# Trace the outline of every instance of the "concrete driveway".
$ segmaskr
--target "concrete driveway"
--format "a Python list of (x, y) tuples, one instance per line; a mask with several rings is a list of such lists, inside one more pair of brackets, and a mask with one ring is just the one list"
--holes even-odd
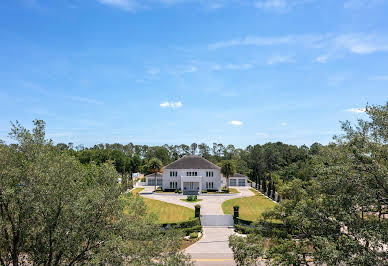
[(254, 193), (249, 190), (250, 187), (232, 187), (237, 189), (241, 193), (224, 195), (220, 194), (202, 194), (198, 196), (198, 199), (202, 199), (202, 201), (191, 203), (180, 200), (185, 198), (186, 200), (187, 196), (173, 193), (174, 194), (162, 193), (156, 193), (143, 195), (141, 196), (145, 197), (170, 203), (183, 206), (194, 209), (196, 204), (201, 204), (201, 215), (222, 215), (224, 214), (221, 207), (222, 203), (223, 202), (230, 199), (254, 196)]
[(180, 200), (188, 197), (177, 194), (159, 193), (141, 195), (144, 197), (179, 205), (194, 209), (196, 204), (201, 204), (201, 219), (204, 223), (203, 230), (203, 237), (197, 242), (185, 250), (186, 253), (190, 254), (196, 266), (214, 265), (227, 266), (236, 265), (233, 258), (233, 253), (229, 246), (229, 236), (234, 234), (233, 220), (231, 215), (224, 215), (221, 205), (225, 201), (230, 199), (254, 196), (254, 193), (249, 190), (250, 187), (234, 187), (241, 193), (224, 195), (220, 194), (203, 194), (197, 197), (203, 201), (191, 203)]
[(233, 258), (233, 253), (228, 244), (228, 237), (234, 233), (233, 228), (223, 227), (217, 228), (203, 227), (203, 237), (197, 242), (191, 246), (186, 249), (185, 252), (191, 255), (192, 259), (195, 263), (195, 265), (236, 265)]

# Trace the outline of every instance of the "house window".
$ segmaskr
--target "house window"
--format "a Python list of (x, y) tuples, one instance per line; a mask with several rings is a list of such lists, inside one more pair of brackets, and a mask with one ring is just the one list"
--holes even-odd
[(214, 176), (213, 172), (207, 171), (206, 173), (206, 177), (213, 177)]
[(212, 182), (206, 182), (206, 188), (209, 189), (213, 189), (214, 187), (214, 183)]
[(208, 171), (206, 171), (206, 177), (208, 177)]
[(177, 182), (170, 182), (170, 188), (173, 189), (177, 189)]

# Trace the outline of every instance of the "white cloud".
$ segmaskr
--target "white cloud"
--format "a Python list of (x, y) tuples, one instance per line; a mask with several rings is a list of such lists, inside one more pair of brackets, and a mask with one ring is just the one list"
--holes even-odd
[(120, 8), (126, 10), (130, 11), (134, 11), (135, 9), (139, 8), (139, 4), (134, 0), (96, 0), (102, 4), (109, 5)]
[(283, 9), (287, 7), (287, 2), (284, 0), (267, 0), (265, 1), (261, 1), (257, 2), (254, 4), (256, 8), (269, 9)]
[(357, 113), (363, 113), (367, 110), (364, 108), (350, 108), (345, 110), (346, 112)]
[(148, 74), (152, 76), (158, 75), (160, 73), (160, 69), (158, 68), (149, 68), (147, 71)]
[(224, 65), (216, 64), (211, 67), (211, 69), (215, 71), (224, 70), (246, 70), (250, 69), (254, 67), (252, 64), (246, 63), (244, 64), (228, 64)]
[(314, 2), (314, 0), (262, 0), (254, 3), (254, 7), (261, 9), (269, 10), (282, 11), (280, 12), (288, 11), (297, 6), (309, 3)]
[(371, 8), (383, 3), (387, 1), (384, 0), (348, 0), (344, 2), (344, 8), (347, 9), (360, 9)]
[(284, 127), (288, 125), (286, 122), (282, 122), (280, 125)]
[(388, 37), (383, 35), (373, 34), (364, 34), (358, 33), (360, 34), (343, 34), (336, 37), (333, 41), (335, 48), (341, 49), (345, 49), (352, 53), (359, 54), (368, 54), (378, 52), (388, 51)]
[[(208, 49), (217, 49), (241, 46), (288, 46), (305, 47), (313, 49), (326, 50), (326, 53), (330, 51), (332, 53), (340, 53), (346, 51), (355, 54), (369, 54), (379, 52), (388, 52), (388, 36), (380, 33), (352, 33), (350, 34), (343, 34), (335, 35), (331, 34), (302, 35), (268, 36), (250, 36), (212, 43), (208, 45)], [(315, 60), (318, 62), (326, 62), (328, 58), (327, 54), (319, 57)]]
[(249, 36), (225, 41), (221, 41), (209, 44), (208, 47), (210, 49), (216, 49), (232, 47), (239, 46), (267, 46), (284, 45), (288, 45), (311, 46), (317, 48), (322, 46), (322, 41), (326, 40), (328, 36), (322, 35), (287, 35), (283, 36)]
[(329, 55), (324, 55), (320, 56), (319, 55), (316, 59), (315, 57), (315, 62), (322, 63), (327, 63), (329, 57), (327, 56)]
[(229, 121), (228, 124), (235, 126), (242, 126), (243, 124), (243, 122), (241, 121), (235, 120), (231, 120), (233, 121)]
[(177, 101), (179, 102), (164, 102), (160, 104), (160, 107), (165, 108), (170, 108), (174, 109), (181, 108), (183, 105), (181, 101)]
[(269, 58), (267, 63), (270, 65), (272, 65), (284, 63), (289, 63), (293, 62), (292, 57), (288, 56), (274, 56)]

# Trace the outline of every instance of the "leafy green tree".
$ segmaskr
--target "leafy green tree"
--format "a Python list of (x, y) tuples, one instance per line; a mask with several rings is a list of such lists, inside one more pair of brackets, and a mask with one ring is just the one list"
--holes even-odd
[(153, 158), (148, 162), (147, 166), (148, 170), (154, 174), (155, 178), (155, 189), (156, 191), (157, 181), (157, 172), (158, 174), (161, 170), (163, 166), (162, 162), (158, 159), (157, 158)]
[[(177, 250), (182, 237), (177, 232), (162, 232), (146, 212), (144, 203), (140, 197), (128, 195), (123, 203), (120, 187), (117, 181), (118, 174), (113, 165), (109, 164), (97, 165), (93, 163), (84, 166), (74, 157), (52, 145), (45, 137), (45, 122), (35, 119), (32, 133), (18, 123), (13, 124), (10, 135), (16, 143), (8, 145), (0, 143), (0, 265), (18, 265), (26, 259), (36, 265), (114, 264), (145, 265), (185, 265), (188, 258)], [(126, 215), (122, 208), (126, 207)]]
[[(366, 112), (369, 116), (369, 120), (359, 120), (355, 127), (349, 122), (342, 123), (343, 135), (335, 137), (335, 142), (315, 150), (311, 163), (313, 169), (311, 178), (307, 180), (295, 179), (285, 183), (279, 190), (283, 200), (276, 207), (263, 215), (267, 219), (277, 219), (282, 221), (282, 227), (270, 232), (272, 245), (266, 254), (273, 264), (294, 265), (308, 264), (311, 259), (315, 265), (386, 265), (388, 255), (387, 251), (388, 239), (388, 219), (382, 219), (380, 214), (387, 211), (388, 201), (388, 151), (387, 147), (388, 111), (388, 104), (381, 106), (367, 106)], [(253, 243), (247, 242), (248, 247)]]
[(221, 172), (226, 179), (227, 187), (228, 190), (229, 188), (229, 177), (234, 175), (236, 171), (236, 169), (235, 165), (233, 161), (227, 160), (229, 161), (223, 161), (221, 165)]

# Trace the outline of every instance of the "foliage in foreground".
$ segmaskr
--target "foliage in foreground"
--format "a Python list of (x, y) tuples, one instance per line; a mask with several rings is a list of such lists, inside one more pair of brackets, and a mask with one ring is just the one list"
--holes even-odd
[[(388, 220), (382, 217), (383, 212), (387, 214), (388, 196), (388, 105), (367, 107), (367, 114), (371, 117), (369, 121), (360, 120), (356, 126), (352, 126), (349, 122), (341, 123), (345, 135), (335, 138), (336, 142), (325, 147), (321, 147), (313, 159), (313, 169), (312, 178), (308, 180), (295, 179), (285, 184), (280, 192), (284, 200), (273, 210), (268, 212), (263, 216), (267, 219), (280, 219), (284, 225), (280, 228), (267, 229), (258, 227), (252, 230), (254, 236), (243, 239), (232, 237), (230, 243), (239, 265), (255, 265), (259, 257), (263, 256), (269, 259), (269, 263), (276, 265), (310, 265), (313, 260), (314, 265), (386, 265), (388, 258)], [(263, 253), (256, 249), (264, 245), (261, 235), (271, 238), (270, 248)]]
[[(44, 122), (37, 120), (32, 133), (17, 123), (12, 127), (10, 135), (17, 143), (9, 145), (0, 144), (0, 265), (20, 265), (26, 260), (38, 265), (108, 264), (149, 265), (181, 265), (187, 263), (187, 257), (178, 251), (182, 236), (176, 231), (162, 232), (148, 215), (142, 198), (129, 195), (123, 203), (120, 198), (120, 187), (117, 183), (118, 174), (112, 165), (108, 164), (97, 165), (93, 164), (82, 165), (77, 159), (53, 146), (51, 142), (46, 140)], [(124, 205), (129, 211), (123, 215)]]

